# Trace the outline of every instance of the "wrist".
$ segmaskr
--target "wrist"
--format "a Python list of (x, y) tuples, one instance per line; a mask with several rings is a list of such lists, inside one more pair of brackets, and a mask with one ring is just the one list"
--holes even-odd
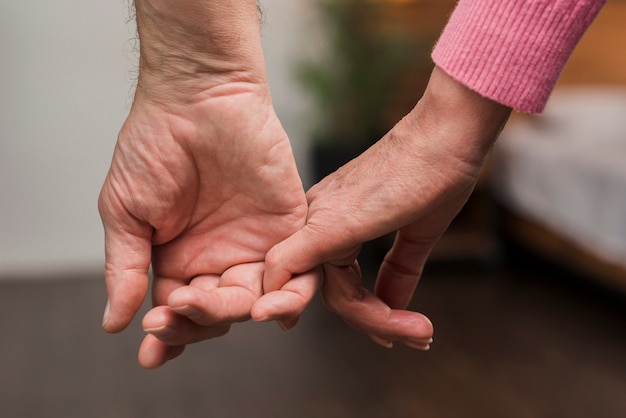
[(139, 79), (137, 88), (149, 94), (158, 94), (190, 96), (224, 84), (239, 83), (266, 84), (266, 78), (257, 7), (255, 0), (244, 0), (233, 5), (230, 1), (197, 2), (186, 0), (175, 2), (164, 0), (135, 0), (136, 16), (140, 45)]
[(414, 110), (410, 113), (411, 120), (417, 129), (427, 129), (426, 138), (435, 138), (448, 152), (452, 151), (465, 161), (480, 166), (501, 132), (511, 112), (511, 108), (484, 97), (473, 91), (454, 79), (437, 66), (433, 71), (426, 90), (422, 98)]

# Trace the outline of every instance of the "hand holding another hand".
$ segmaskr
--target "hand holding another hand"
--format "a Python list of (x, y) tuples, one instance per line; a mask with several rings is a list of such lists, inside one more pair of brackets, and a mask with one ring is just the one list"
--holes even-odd
[[(119, 136), (111, 166), (100, 196), (99, 207), (105, 230), (107, 291), (109, 299), (103, 325), (108, 332), (119, 332), (130, 323), (148, 292), (148, 267), (153, 267), (152, 309), (142, 320), (147, 335), (138, 354), (143, 367), (156, 367), (179, 355), (187, 344), (225, 334), (232, 323), (251, 318), (260, 321), (278, 320), (284, 329), (293, 326), (320, 285), (326, 306), (344, 318), (347, 323), (386, 347), (396, 340), (418, 349), (428, 349), (433, 331), (431, 322), (419, 313), (406, 311), (430, 251), (470, 195), (483, 162), (511, 110), (475, 94), (435, 68), (426, 93), (415, 109), (369, 150), (317, 184), (305, 196), (287, 137), (274, 112), (265, 75), (255, 2), (246, 0), (234, 8), (224, 1), (211, 8), (203, 3), (186, 2), (180, 7), (150, 0), (136, 0), (138, 27), (142, 44), (139, 79), (134, 104)], [(396, 241), (382, 264), (373, 294), (363, 288), (356, 257), (362, 243), (397, 229)], [(165, 34), (161, 27), (177, 28)], [(214, 32), (207, 39), (206, 27)]]
[[(485, 159), (510, 114), (510, 109), (478, 95), (451, 78), (440, 69), (435, 68), (424, 96), (413, 110), (384, 137), (361, 155), (324, 179), (307, 192), (309, 207), (306, 225), (293, 235), (270, 250), (266, 258), (266, 271), (264, 277), (264, 292), (277, 290), (294, 275), (323, 263), (325, 274), (322, 291), (326, 304), (356, 329), (370, 335), (375, 341), (387, 346), (393, 341), (400, 341), (412, 347), (426, 349), (433, 333), (431, 322), (419, 313), (405, 311), (421, 276), (424, 265), (432, 249), (471, 194)], [(360, 274), (355, 260), (361, 244), (392, 231), (397, 231), (395, 242), (380, 268), (373, 295), (361, 287)], [(253, 308), (253, 318), (259, 311), (267, 318), (279, 318), (280, 314), (264, 303), (268, 295), (260, 298)]]

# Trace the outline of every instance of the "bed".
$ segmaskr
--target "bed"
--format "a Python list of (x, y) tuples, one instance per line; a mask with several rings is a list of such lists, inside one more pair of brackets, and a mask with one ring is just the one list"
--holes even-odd
[(500, 227), (506, 235), (528, 248), (584, 274), (626, 291), (626, 87), (572, 86), (558, 89), (554, 92), (543, 115), (536, 117), (518, 116), (509, 123), (493, 152), (491, 164), (490, 185), (497, 202), (505, 210)]

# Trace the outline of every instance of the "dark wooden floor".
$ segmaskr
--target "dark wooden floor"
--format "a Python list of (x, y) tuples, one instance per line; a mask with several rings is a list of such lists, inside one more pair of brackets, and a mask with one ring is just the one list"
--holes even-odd
[(386, 351), (348, 328), (316, 302), (293, 331), (282, 332), (273, 324), (239, 324), (225, 337), (193, 346), (180, 358), (156, 371), (143, 371), (136, 363), (136, 349), (142, 337), (138, 321), (124, 334), (108, 336), (99, 327), (105, 296), (103, 284), (96, 276), (37, 283), (5, 283), (0, 286), (0, 418), (55, 417), (256, 417), (626, 417), (626, 299), (549, 268), (519, 263), (513, 266), (493, 268), (459, 265), (455, 267), (431, 266), (426, 273), (412, 307), (429, 315), (436, 326), (435, 342), (428, 354), (399, 347)]

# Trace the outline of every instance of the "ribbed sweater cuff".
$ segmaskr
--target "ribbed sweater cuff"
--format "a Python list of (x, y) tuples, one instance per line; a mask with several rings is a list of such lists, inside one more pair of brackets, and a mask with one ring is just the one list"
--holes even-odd
[(580, 38), (607, 0), (460, 0), (448, 22), (432, 53), (433, 61), (449, 75), (476, 92), (495, 101), (523, 112), (541, 113), (566, 62)]

